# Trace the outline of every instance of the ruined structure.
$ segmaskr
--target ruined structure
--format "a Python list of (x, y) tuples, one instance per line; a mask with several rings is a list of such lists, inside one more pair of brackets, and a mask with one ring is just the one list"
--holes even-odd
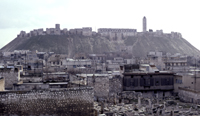
[(20, 73), (16, 68), (16, 70), (9, 68), (2, 68), (4, 69), (0, 69), (0, 70), (2, 74), (1, 76), (4, 77), (5, 81), (5, 89), (11, 90), (13, 88), (13, 84), (16, 83), (18, 83), (20, 80)]

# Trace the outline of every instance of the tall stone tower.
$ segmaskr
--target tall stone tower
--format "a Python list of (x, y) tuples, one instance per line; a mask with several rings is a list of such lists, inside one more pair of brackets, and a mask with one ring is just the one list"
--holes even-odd
[(55, 28), (58, 29), (60, 29), (60, 24), (55, 24)]
[(146, 17), (144, 15), (143, 20), (143, 32), (146, 32)]

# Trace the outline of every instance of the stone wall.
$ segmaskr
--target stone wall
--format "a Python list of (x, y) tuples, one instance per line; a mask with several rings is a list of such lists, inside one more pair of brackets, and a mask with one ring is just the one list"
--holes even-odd
[(122, 77), (120, 76), (115, 76), (111, 79), (109, 79), (109, 95), (112, 96), (115, 94), (123, 92), (122, 91)]
[(88, 77), (88, 81), (87, 79), (88, 83), (88, 86), (90, 86), (94, 87), (94, 96), (100, 98), (107, 98), (109, 93), (109, 80), (108, 76), (98, 76), (94, 77)]
[(180, 99), (181, 100), (185, 102), (193, 103), (200, 104), (200, 92), (198, 91), (191, 90), (193, 89), (179, 87), (179, 91), (178, 95)]
[(137, 30), (135, 29), (119, 29), (105, 28), (99, 28), (98, 31), (99, 35), (100, 34), (102, 35), (100, 36), (109, 37), (110, 40), (121, 40), (124, 38), (122, 37), (135, 36), (137, 34)]
[(0, 78), (0, 91), (4, 91), (5, 87), (5, 83), (4, 78)]
[(83, 27), (83, 30), (82, 35), (87, 36), (91, 36), (92, 34), (92, 28), (90, 27)]
[(93, 98), (94, 92), (93, 94), (93, 89), (88, 87), (84, 87), (86, 88), (73, 88), (54, 90), (49, 90), (43, 91), (45, 90), (25, 91), (14, 91), (0, 92), (0, 115), (60, 115), (75, 116), (79, 115), (90, 116), (92, 115), (93, 107)]
[(3, 71), (3, 74), (2, 74), (5, 79), (5, 89), (12, 89), (13, 88), (13, 84), (18, 82), (19, 80), (19, 72), (16, 72), (12, 70), (6, 70), (8, 71)]
[(38, 77), (32, 76), (34, 77), (21, 77), (20, 80), (26, 83), (29, 82), (42, 82), (42, 77)]

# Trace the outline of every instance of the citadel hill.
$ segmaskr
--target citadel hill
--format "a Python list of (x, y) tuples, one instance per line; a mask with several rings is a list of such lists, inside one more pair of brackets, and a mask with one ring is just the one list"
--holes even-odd
[(26, 31), (21, 31), (19, 35), (16, 37), (31, 37), (41, 35), (64, 35), (77, 34), (90, 37), (91, 36), (99, 34), (100, 35), (104, 37), (108, 37), (111, 40), (120, 40), (124, 37), (133, 36), (141, 36), (145, 34), (148, 34), (157, 37), (161, 36), (165, 36), (171, 38), (182, 38), (182, 37), (181, 33), (175, 32), (167, 33), (163, 33), (163, 30), (158, 30), (154, 31), (151, 29), (150, 28), (148, 32), (147, 29), (147, 21), (146, 17), (143, 17), (143, 32), (137, 32), (137, 29), (133, 29), (111, 28), (100, 28), (99, 27), (98, 32), (92, 31), (92, 29), (91, 27), (87, 27), (71, 29), (68, 30), (67, 28), (61, 29), (60, 28), (60, 24), (55, 24), (55, 28), (46, 28), (46, 31), (43, 30), (43, 28), (33, 30), (28, 33), (24, 32)]

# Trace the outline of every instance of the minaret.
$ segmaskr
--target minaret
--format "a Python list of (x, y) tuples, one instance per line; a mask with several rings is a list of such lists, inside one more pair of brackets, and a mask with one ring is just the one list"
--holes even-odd
[(143, 20), (143, 32), (146, 32), (146, 17), (144, 15)]

